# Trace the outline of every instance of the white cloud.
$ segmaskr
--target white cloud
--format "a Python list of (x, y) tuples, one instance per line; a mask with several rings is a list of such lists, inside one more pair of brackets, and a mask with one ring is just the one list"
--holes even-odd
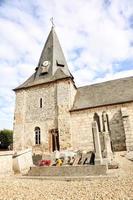
[(133, 1), (129, 0), (114, 0), (110, 1), (100, 0), (73, 0), (69, 1), (65, 0), (60, 1), (56, 0), (30, 0), (26, 1), (20, 0), (6, 0), (0, 7), (0, 73), (1, 77), (0, 86), (0, 108), (0, 128), (12, 128), (12, 123), (14, 108), (14, 102), (15, 96), (12, 90), (14, 88), (24, 81), (33, 73), (36, 66), (51, 25), (49, 20), (53, 16), (55, 19), (56, 31), (69, 64), (71, 70), (75, 78), (77, 85), (80, 85), (132, 75), (133, 70), (124, 69), (121, 65), (121, 71), (117, 72), (114, 63), (117, 62), (122, 64), (122, 61), (127, 59), (132, 60), (133, 54), (133, 46), (130, 45), (133, 41), (132, 37), (133, 31), (129, 24), (129, 20), (133, 14)]
[(103, 78), (98, 77), (97, 79), (93, 80), (92, 84), (93, 83), (97, 83), (106, 81), (111, 80), (120, 79), (118, 78), (128, 77), (132, 75), (133, 74), (133, 70), (124, 70), (126, 71), (116, 72), (118, 73), (112, 72), (111, 74), (111, 72), (106, 74)]

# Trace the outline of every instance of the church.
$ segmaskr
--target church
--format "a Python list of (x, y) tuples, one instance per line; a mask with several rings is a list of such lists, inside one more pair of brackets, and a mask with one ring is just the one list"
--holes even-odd
[(14, 117), (14, 150), (22, 150), (28, 148), (32, 148), (33, 151), (52, 152), (56, 150), (83, 150), (90, 151), (94, 149), (94, 144), (92, 130), (92, 123), (95, 119), (97, 121), (99, 133), (105, 132), (105, 128), (103, 122), (105, 114), (106, 115), (112, 150), (114, 151), (133, 150), (133, 77), (123, 78), (96, 84), (89, 85), (81, 87), (76, 87), (74, 80), (74, 78), (70, 72), (59, 41), (53, 26), (52, 27), (43, 49), (37, 66), (34, 73), (21, 85), (14, 89), (16, 96), (16, 101)]

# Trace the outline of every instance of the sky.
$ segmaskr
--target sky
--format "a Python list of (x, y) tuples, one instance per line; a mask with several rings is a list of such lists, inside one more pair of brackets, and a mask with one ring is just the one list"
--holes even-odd
[(81, 86), (90, 84), (129, 76), (133, 75), (133, 0), (59, 0), (0, 0), (0, 80), (0, 129), (13, 129), (13, 121), (15, 105), (15, 93), (11, 90), (13, 89), (22, 83), (32, 74), (33, 74), (38, 62), (41, 52), (51, 28), (50, 18), (54, 17), (55, 29), (68, 63), (69, 68), (75, 79), (76, 86)]

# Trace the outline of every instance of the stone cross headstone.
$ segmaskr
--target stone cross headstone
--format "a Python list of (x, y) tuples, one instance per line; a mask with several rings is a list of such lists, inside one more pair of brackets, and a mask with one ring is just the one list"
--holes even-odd
[(112, 155), (112, 153), (111, 144), (109, 132), (105, 132), (103, 133), (104, 135), (104, 142), (105, 148), (103, 153), (105, 158), (106, 158), (108, 163), (111, 163), (113, 153)]
[(93, 121), (92, 124), (92, 128), (94, 141), (95, 153), (95, 164), (102, 164), (103, 161), (102, 158), (101, 148), (100, 139), (98, 128), (96, 121)]
[(111, 143), (109, 129), (109, 125), (107, 113), (106, 113), (104, 110), (102, 114), (103, 128), (104, 143), (104, 149), (103, 154), (105, 158), (106, 158), (108, 163), (111, 163), (112, 158), (112, 154)]

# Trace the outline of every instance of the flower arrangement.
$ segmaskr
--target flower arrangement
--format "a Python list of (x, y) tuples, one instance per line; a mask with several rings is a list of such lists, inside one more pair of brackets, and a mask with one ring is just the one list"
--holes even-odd
[(39, 166), (50, 166), (51, 162), (51, 160), (40, 160), (38, 163)]

